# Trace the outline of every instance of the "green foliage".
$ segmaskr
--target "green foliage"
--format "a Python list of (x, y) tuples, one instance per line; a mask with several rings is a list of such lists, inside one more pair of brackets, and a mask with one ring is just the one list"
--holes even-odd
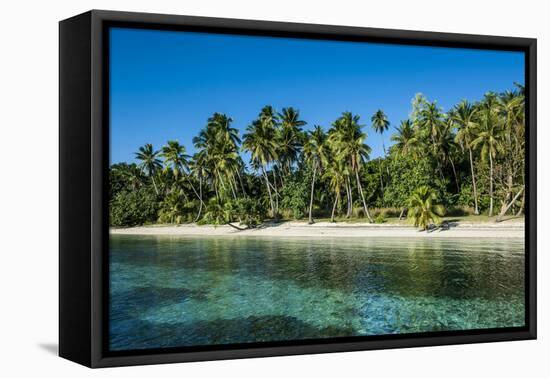
[(111, 166), (109, 171), (110, 189), (110, 199), (114, 198), (118, 193), (124, 190), (133, 190), (139, 188), (144, 184), (145, 178), (136, 164), (119, 163)]
[(462, 184), (456, 200), (456, 205), (461, 206), (463, 206), (474, 207), (473, 190), (472, 184), (470, 178), (466, 178), (465, 180)]
[(439, 200), (448, 199), (450, 195), (446, 190), (448, 180), (442, 180), (435, 171), (434, 163), (428, 157), (420, 158), (415, 158), (409, 155), (405, 156), (393, 156), (393, 159), (389, 162), (391, 176), (384, 193), (384, 201), (388, 206), (397, 207), (401, 207), (406, 206), (415, 189), (420, 186), (430, 185)]
[(310, 192), (310, 185), (312, 177), (313, 176), (311, 170), (303, 168), (294, 176), (290, 177), (285, 183), (281, 191), (281, 196), (282, 198), (280, 204), (281, 208), (285, 210), (290, 210), (294, 219), (302, 219), (307, 211), (308, 203)]
[(380, 213), (375, 217), (374, 222), (378, 224), (382, 224), (386, 222), (386, 219), (383, 213)]
[(154, 191), (149, 188), (144, 187), (134, 190), (124, 190), (120, 191), (114, 196), (109, 205), (110, 215), (110, 225), (117, 227), (127, 227), (156, 222), (157, 218), (158, 203)]
[[(358, 218), (366, 217), (370, 221), (383, 222), (389, 215), (388, 206), (400, 215), (410, 205), (412, 198), (420, 198), (419, 188), (429, 187), (429, 200), (450, 210), (471, 213), (473, 209), (491, 214), (495, 208), (505, 208), (515, 213), (522, 211), (522, 201), (509, 202), (525, 189), (525, 102), (523, 88), (519, 88), (499, 94), (488, 92), (482, 100), (474, 103), (463, 101), (446, 111), (437, 103), (419, 94), (413, 99), (411, 116), (401, 121), (389, 138), (394, 143), (386, 150), (383, 137), (390, 128), (390, 121), (381, 108), (369, 118), (370, 124), (361, 124), (359, 114), (344, 111), (331, 125), (315, 126), (306, 131), (298, 109), (286, 107), (279, 112), (270, 105), (264, 106), (241, 138), (230, 117), (221, 113), (214, 113), (193, 140), (195, 155), (188, 156), (184, 145), (173, 139), (157, 150), (150, 143), (139, 147), (135, 155), (138, 164), (113, 164), (109, 170), (111, 226), (128, 226), (154, 222), (179, 223), (197, 221), (214, 224), (239, 223), (253, 228), (267, 217), (279, 218), (281, 214), (288, 218), (301, 219), (309, 212), (311, 222), (315, 216)], [(381, 142), (383, 154), (371, 160), (371, 137), (365, 132), (367, 126)], [(251, 158), (248, 166), (243, 160), (242, 152), (248, 152)], [(438, 217), (438, 207), (434, 207), (433, 216)]]
[(200, 222), (203, 224), (207, 224), (222, 225), (227, 223), (231, 221), (232, 216), (232, 212), (231, 205), (228, 203), (224, 204), (216, 198), (211, 198), (207, 205), (205, 214), (203, 220)]
[(159, 204), (158, 217), (158, 221), (161, 223), (173, 223), (180, 224), (192, 220), (194, 210), (198, 205), (198, 201), (186, 201), (185, 197), (180, 192), (172, 192), (167, 195), (164, 198)]
[(229, 215), (234, 219), (239, 220), (240, 224), (252, 228), (260, 224), (266, 218), (267, 214), (266, 207), (259, 201), (249, 198), (239, 198), (239, 199), (228, 202), (225, 207), (229, 211)]
[(414, 190), (409, 199), (408, 208), (409, 206), (408, 217), (413, 223), (415, 227), (419, 227), (423, 230), (426, 230), (431, 223), (435, 223), (437, 226), (440, 222), (440, 217), (444, 215), (444, 207), (440, 204), (436, 202), (437, 198), (435, 191), (428, 186), (424, 185)]
[(384, 199), (382, 195), (380, 184), (380, 175), (382, 175), (387, 186), (387, 179), (385, 176), (387, 159), (384, 159), (382, 165), (382, 169), (380, 169), (379, 164), (377, 160), (372, 160), (365, 163), (361, 171), (361, 178), (363, 186), (363, 190), (366, 202), (374, 206), (383, 206)]

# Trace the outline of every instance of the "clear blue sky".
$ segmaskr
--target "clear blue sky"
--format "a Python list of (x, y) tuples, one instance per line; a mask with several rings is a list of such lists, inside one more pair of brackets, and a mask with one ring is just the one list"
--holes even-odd
[(344, 110), (360, 114), (368, 136), (367, 142), (373, 150), (371, 158), (382, 154), (381, 136), (374, 133), (370, 125), (370, 117), (379, 107), (385, 111), (391, 123), (390, 129), (384, 136), (386, 146), (390, 145), (389, 139), (394, 127), (410, 113), (412, 96), (420, 92), (446, 109), (465, 98), (473, 101), (481, 98), (485, 92), (512, 89), (514, 82), (524, 83), (524, 60), (523, 53), (430, 47), (424, 47), (263, 37), (239, 36), (116, 28), (111, 30), (110, 68), (111, 80), (111, 162), (134, 162), (134, 152), (144, 143), (152, 143), (157, 150), (168, 140), (177, 140), (185, 146), (189, 154), (193, 153), (192, 139), (205, 124), (208, 117), (215, 112), (225, 113), (234, 119), (233, 125), (243, 132), (264, 105), (271, 104), (278, 110), (288, 105), (300, 109), (301, 118), (308, 122), (307, 129), (318, 123), (326, 129)]

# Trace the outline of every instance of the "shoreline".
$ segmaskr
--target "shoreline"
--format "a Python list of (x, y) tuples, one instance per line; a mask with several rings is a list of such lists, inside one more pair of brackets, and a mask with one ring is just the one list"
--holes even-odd
[(305, 222), (289, 221), (278, 223), (267, 223), (252, 229), (238, 230), (228, 225), (215, 226), (190, 224), (176, 225), (159, 225), (139, 226), (127, 228), (110, 228), (110, 234), (119, 235), (188, 236), (258, 236), (281, 237), (392, 237), (437, 238), (525, 238), (525, 222), (477, 223), (468, 223), (452, 225), (447, 230), (437, 229), (430, 232), (420, 231), (416, 227), (397, 224), (359, 224), (320, 222), (310, 225)]

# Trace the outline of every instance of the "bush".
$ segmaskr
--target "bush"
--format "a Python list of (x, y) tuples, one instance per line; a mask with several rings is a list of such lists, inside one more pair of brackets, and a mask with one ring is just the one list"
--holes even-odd
[(436, 168), (433, 161), (428, 158), (416, 158), (401, 156), (390, 161), (390, 170), (391, 174), (390, 178), (385, 184), (384, 199), (384, 203), (388, 206), (399, 208), (406, 205), (415, 188), (426, 185), (430, 187), (436, 195), (437, 201), (446, 206), (454, 204), (454, 197), (447, 191), (448, 179), (442, 179), (436, 172)]
[(136, 190), (123, 190), (118, 192), (110, 202), (110, 225), (117, 227), (127, 227), (146, 224), (155, 222), (157, 217), (158, 205), (155, 193), (149, 188), (142, 187)]
[(229, 204), (224, 204), (216, 198), (212, 197), (208, 202), (206, 206), (205, 213), (203, 219), (198, 224), (211, 224), (218, 225), (225, 224), (231, 220), (231, 209)]
[(303, 218), (309, 205), (309, 198), (310, 192), (309, 192), (311, 181), (307, 179), (307, 175), (300, 173), (289, 179), (281, 190), (281, 194), (282, 198), (280, 202), (280, 206), (283, 214), (288, 213), (284, 210), (290, 210), (294, 219), (299, 219)]
[(374, 222), (378, 224), (381, 224), (386, 222), (386, 219), (383, 213), (381, 213), (375, 217)]
[(248, 227), (254, 227), (261, 223), (267, 214), (266, 209), (261, 202), (250, 198), (241, 198), (231, 201), (225, 205), (228, 210), (231, 218), (238, 219), (240, 220), (240, 224), (245, 225)]
[(198, 206), (198, 201), (186, 201), (185, 197), (175, 192), (169, 194), (160, 202), (158, 214), (158, 221), (161, 223), (173, 223), (180, 224), (185, 222), (189, 222), (193, 220), (193, 213)]

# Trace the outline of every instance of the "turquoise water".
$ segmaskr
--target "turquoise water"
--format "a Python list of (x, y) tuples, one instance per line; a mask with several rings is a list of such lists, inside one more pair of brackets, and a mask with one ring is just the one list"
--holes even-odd
[(302, 238), (129, 236), (111, 235), (110, 260), (110, 350), (123, 350), (352, 336), (397, 334), (419, 332), (524, 326), (524, 243), (522, 239), (456, 239), (418, 238), (412, 239), (366, 238), (344, 238), (324, 239)]

